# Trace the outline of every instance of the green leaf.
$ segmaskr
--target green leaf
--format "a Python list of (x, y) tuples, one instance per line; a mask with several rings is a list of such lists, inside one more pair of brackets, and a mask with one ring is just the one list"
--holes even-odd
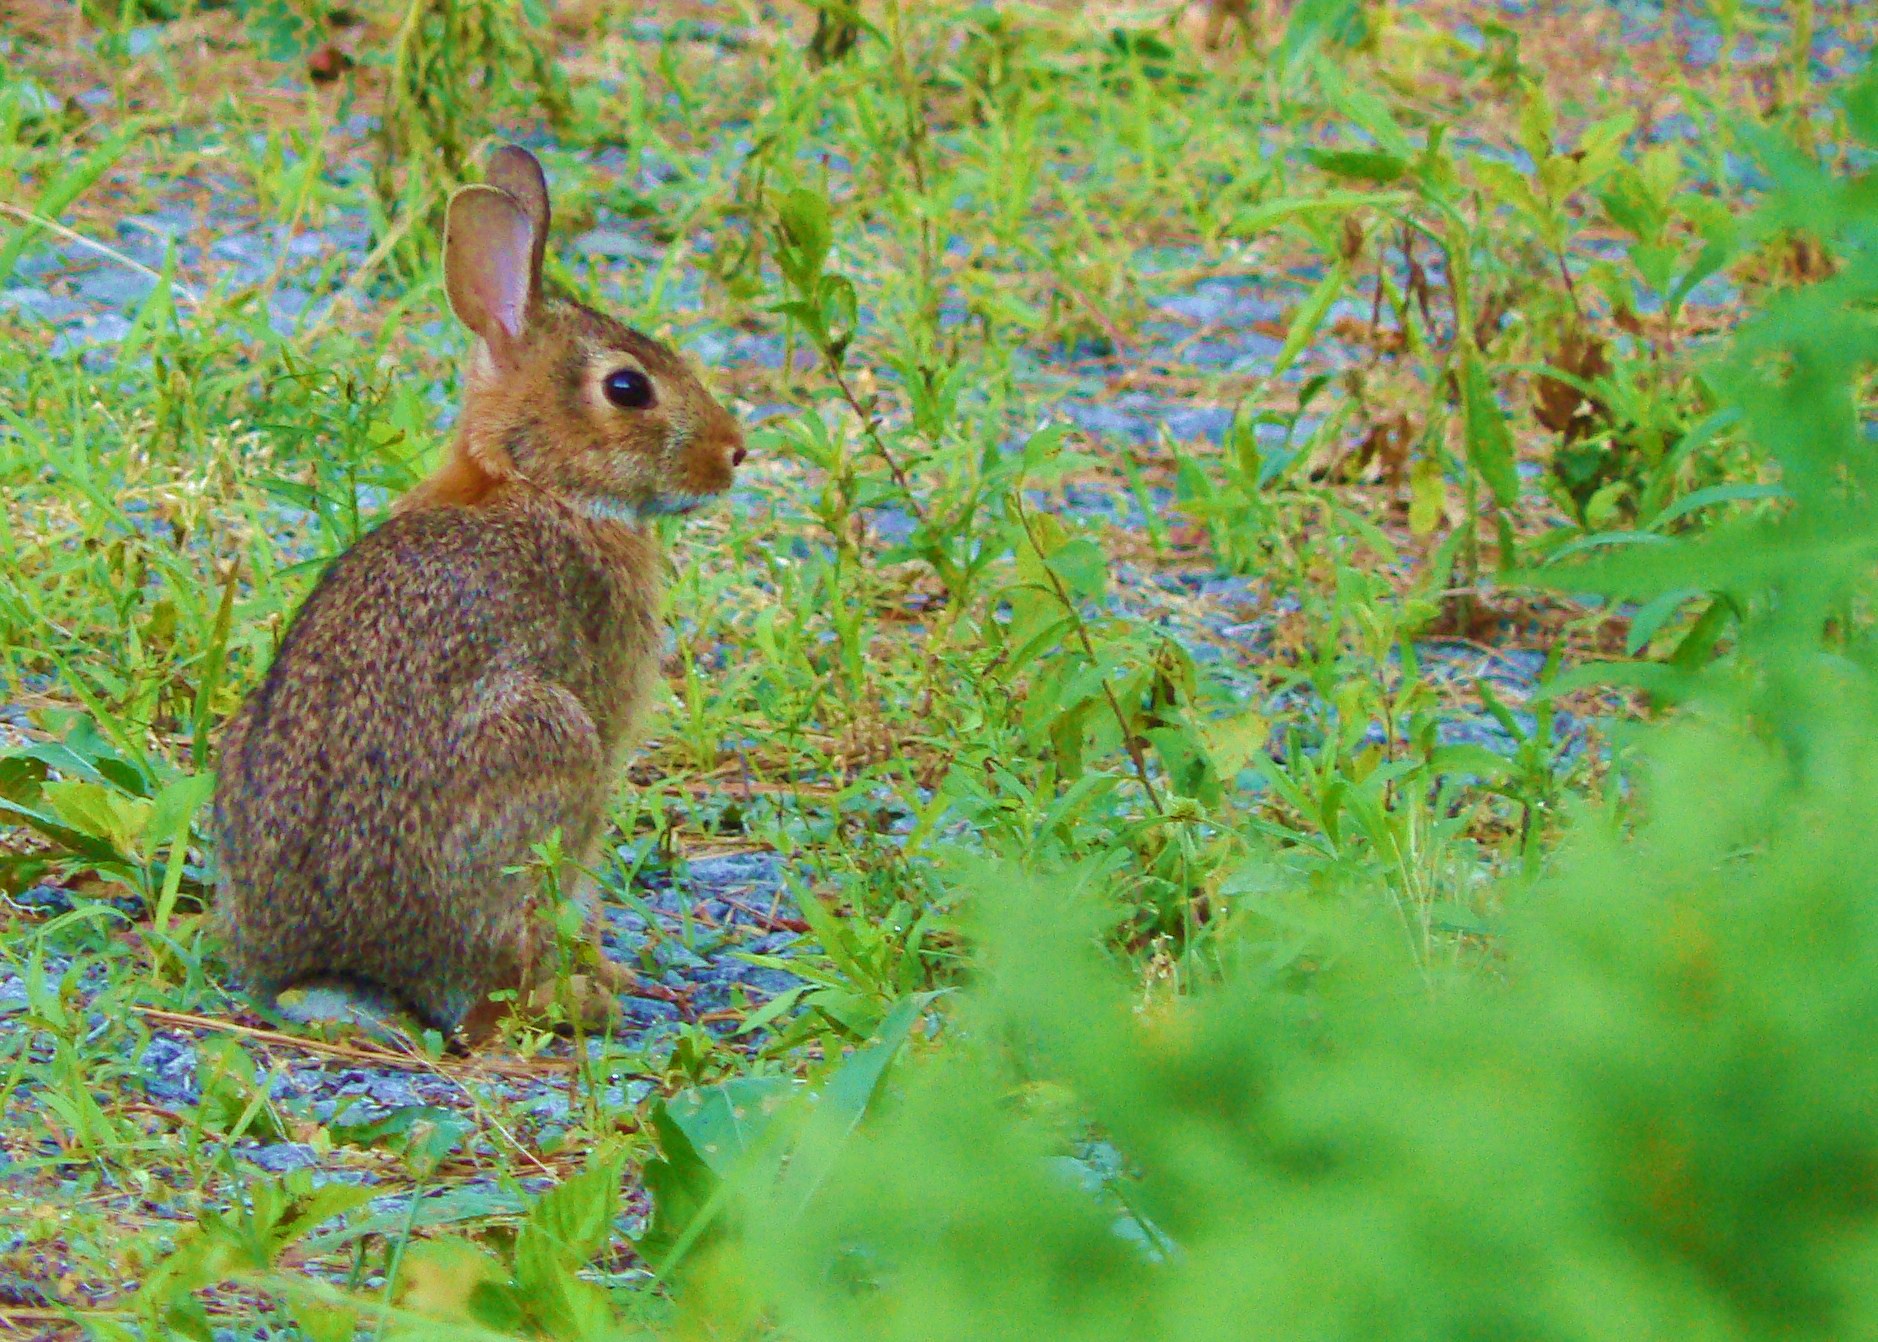
[(210, 716), (226, 665), (228, 640), (232, 629), (235, 604), (241, 585), (241, 564), (229, 566), (207, 645), (202, 658), (202, 670), (191, 714), (192, 732), (191, 752), (193, 764), (198, 772), (207, 772), (209, 752)]
[(1270, 58), (1270, 66), (1283, 79), (1288, 79), (1309, 56), (1327, 44), (1353, 46), (1365, 28), (1364, 10), (1359, 0), (1298, 0), (1291, 8), (1284, 30)]
[(69, 731), (65, 741), (31, 743), (7, 752), (7, 758), (35, 760), (67, 778), (78, 778), (114, 788), (134, 797), (149, 796), (151, 781), (135, 765), (124, 759), (98, 735), (96, 727), (89, 719), (80, 719)]
[(666, 1101), (653, 1104), (649, 1118), (661, 1155), (645, 1163), (640, 1176), (652, 1203), (652, 1217), (635, 1244), (642, 1256), (652, 1263), (665, 1262), (708, 1208), (714, 1207), (722, 1181), (697, 1151), (683, 1125), (672, 1116)]
[(813, 1105), (790, 1154), (780, 1196), (800, 1214), (818, 1190), (839, 1157), (841, 1150), (876, 1098), (885, 1072), (910, 1034), (931, 994), (923, 994), (896, 1005), (868, 1045), (852, 1052), (817, 1091)]
[(43, 810), (28, 807), (0, 798), (0, 816), (9, 816), (59, 845), (72, 854), (94, 862), (117, 863), (125, 860), (125, 856), (109, 839), (72, 825), (63, 818)]
[(682, 1130), (696, 1155), (717, 1175), (727, 1174), (758, 1147), (776, 1112), (798, 1088), (798, 1083), (784, 1076), (754, 1076), (735, 1078), (707, 1088), (686, 1092), (672, 1098), (664, 1107), (672, 1123)]
[(841, 971), (856, 981), (865, 982), (868, 977), (866, 969), (855, 960), (851, 943), (840, 920), (814, 893), (805, 889), (799, 892), (798, 908), (811, 933), (823, 951)]
[[(812, 985), (799, 983), (780, 992), (746, 1017), (735, 1033), (741, 1035), (752, 1033), (767, 1026), (791, 1010)], [(738, 953), (737, 957), (748, 960), (752, 957)]]
[(1710, 603), (1669, 657), (1670, 664), (1684, 671), (1696, 671), (1708, 661), (1720, 639), (1734, 619), (1735, 611), (1729, 601), (1718, 599)]
[(1307, 150), (1307, 156), (1313, 164), (1338, 177), (1385, 184), (1398, 180), (1408, 172), (1408, 160), (1402, 156), (1380, 151), (1323, 150), (1313, 148)]
[(215, 784), (215, 774), (205, 772), (181, 776), (159, 790), (153, 800), (143, 837), (145, 851), (150, 852), (188, 825), (212, 797)]
[(1607, 217), (1620, 228), (1632, 234), (1641, 242), (1650, 243), (1658, 239), (1666, 222), (1656, 201), (1635, 169), (1620, 166), (1598, 197)]
[(1072, 595), (1092, 599), (1099, 599), (1105, 591), (1112, 561), (1107, 553), (1091, 539), (1080, 537), (1068, 541), (1050, 555), (1049, 564)]
[(1431, 907), (1428, 915), (1432, 924), (1442, 930), (1480, 936), (1492, 936), (1497, 930), (1495, 925), (1467, 907), (1454, 901), (1441, 901)]
[(1362, 208), (1390, 209), (1401, 206), (1407, 198), (1403, 193), (1363, 193), (1344, 191), (1326, 191), (1309, 196), (1286, 198), (1257, 205), (1241, 212), (1233, 218), (1231, 228), (1237, 236), (1254, 237), (1278, 224), (1301, 216), (1318, 215), (1343, 215)]
[[(1609, 531), (1578, 537), (1557, 548), (1547, 558), (1547, 565), (1555, 565), (1567, 558), (1591, 551), (1605, 551), (1644, 546), (1667, 546), (1675, 544), (1672, 539), (1651, 531)], [(1558, 578), (1538, 578), (1528, 575), (1518, 581), (1540, 581), (1552, 586)]]
[(778, 1154), (766, 1145), (776, 1113), (798, 1087), (788, 1076), (740, 1077), (654, 1105), (651, 1118), (663, 1157), (645, 1165), (641, 1176), (654, 1205), (653, 1219), (636, 1244), (641, 1254), (656, 1265), (661, 1278), (674, 1272), (701, 1240), (716, 1231), (716, 1220), (725, 1202), (729, 1176)]
[(42, 790), (43, 803), (58, 819), (71, 828), (102, 840), (127, 859), (138, 860), (146, 853), (145, 844), (154, 808), (151, 802), (143, 799), (126, 797), (117, 790), (86, 782), (61, 780), (45, 784)]
[(1878, 149), (1878, 66), (1868, 62), (1861, 76), (1841, 89), (1838, 95), (1846, 114), (1848, 127), (1856, 138), (1866, 146)]
[(1337, 63), (1320, 55), (1314, 63), (1315, 73), (1329, 100), (1339, 113), (1371, 136), (1386, 154), (1405, 160), (1414, 156), (1414, 148), (1386, 103), (1362, 85), (1345, 79)]
[(1429, 769), (1437, 775), (1472, 775), (1488, 781), (1504, 778), (1511, 772), (1511, 764), (1505, 757), (1483, 746), (1468, 744), (1436, 746), (1429, 754)]
[(1466, 437), (1469, 459), (1500, 505), (1509, 508), (1518, 502), (1519, 490), (1512, 436), (1480, 355), (1472, 349), (1464, 355), (1462, 369)]
[(1665, 592), (1645, 603), (1632, 615), (1626, 638), (1626, 652), (1633, 657), (1639, 655), (1665, 623), (1689, 601), (1705, 595), (1700, 589), (1680, 588)]
[(550, 1249), (558, 1261), (570, 1268), (585, 1266), (611, 1240), (625, 1163), (624, 1152), (616, 1146), (595, 1153), (582, 1172), (561, 1182), (537, 1199), (521, 1227), (518, 1243), (537, 1241)]
[(1635, 128), (1637, 120), (1635, 112), (1623, 111), (1602, 119), (1587, 128), (1579, 137), (1575, 153), (1580, 159), (1585, 181), (1600, 179), (1616, 167), (1624, 150), (1624, 143)]
[(820, 193), (799, 187), (787, 191), (777, 204), (777, 217), (783, 245), (778, 256), (787, 277), (799, 292), (805, 295), (814, 292), (832, 246), (832, 233), (827, 202)]
[(1272, 722), (1264, 715), (1254, 710), (1244, 710), (1230, 717), (1208, 722), (1201, 733), (1207, 752), (1222, 783), (1229, 784), (1266, 749), (1271, 737)]
[(1422, 453), (1415, 457), (1410, 474), (1410, 525), (1412, 534), (1419, 537), (1432, 534), (1442, 518), (1446, 501), (1446, 490), (1441, 459), (1433, 453)]
[(1737, 483), (1709, 486), (1692, 492), (1679, 498), (1650, 521), (1650, 530), (1658, 530), (1683, 517), (1699, 511), (1725, 503), (1778, 499), (1787, 500), (1791, 497), (1783, 487), (1775, 484)]
[(1497, 160), (1479, 159), (1473, 162), (1472, 167), (1476, 178), (1493, 199), (1515, 210), (1528, 221), (1537, 224), (1546, 219), (1547, 211), (1545, 205), (1534, 193), (1528, 180), (1509, 165)]
[(517, 1216), (525, 1210), (527, 1203), (524, 1198), (510, 1191), (488, 1188), (456, 1188), (422, 1199), (413, 1206), (371, 1215), (306, 1240), (305, 1250), (311, 1257), (329, 1254), (361, 1238), (402, 1234), (407, 1223), (418, 1229)]
[(615, 1317), (607, 1294), (596, 1285), (579, 1277), (574, 1270), (542, 1250), (538, 1241), (518, 1243), (515, 1255), (514, 1290), (516, 1300), (534, 1327), (530, 1333), (560, 1339), (610, 1338), (617, 1335)]
[(403, 1308), (431, 1318), (473, 1322), (504, 1331), (519, 1330), (526, 1318), (500, 1262), (487, 1252), (459, 1238), (418, 1242), (406, 1250), (400, 1271), (398, 1301)]
[(360, 1331), (362, 1311), (346, 1308), (335, 1302), (324, 1299), (307, 1299), (289, 1302), (295, 1327), (312, 1342), (354, 1342)]
[(1204, 741), (1188, 727), (1176, 724), (1150, 728), (1143, 733), (1159, 757), (1170, 785), (1178, 795), (1194, 798), (1206, 805), (1217, 805), (1221, 795), (1220, 782), (1212, 767)]
[(1542, 86), (1534, 81), (1525, 84), (1525, 98), (1519, 113), (1519, 136), (1522, 146), (1536, 164), (1541, 164), (1551, 155), (1556, 137), (1556, 119), (1552, 105)]
[(1340, 261), (1324, 275), (1294, 314), (1281, 347), (1274, 359), (1267, 379), (1274, 380), (1280, 377), (1318, 332), (1330, 308), (1344, 288), (1347, 278), (1346, 268)]
[(276, 1250), (298, 1242), (322, 1224), (369, 1202), (381, 1191), (374, 1187), (334, 1182), (323, 1185), (295, 1201), (293, 1219), (277, 1228), (273, 1239)]

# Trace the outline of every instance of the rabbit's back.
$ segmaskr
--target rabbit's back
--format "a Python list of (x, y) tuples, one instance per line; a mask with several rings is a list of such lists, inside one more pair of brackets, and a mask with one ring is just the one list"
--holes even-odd
[(556, 503), (519, 496), (510, 507), (431, 507), (395, 515), (333, 563), (297, 615), (268, 674), (225, 738), (217, 799), (222, 901), (231, 958), (249, 984), (267, 995), (312, 977), (348, 978), (390, 989), (435, 1024), (450, 1025), (502, 957), (512, 955), (527, 902), (508, 867), (528, 861), (527, 843), (561, 827), (567, 852), (579, 854), (597, 838), (617, 760), (656, 663), (656, 554), (644, 536), (594, 528)]

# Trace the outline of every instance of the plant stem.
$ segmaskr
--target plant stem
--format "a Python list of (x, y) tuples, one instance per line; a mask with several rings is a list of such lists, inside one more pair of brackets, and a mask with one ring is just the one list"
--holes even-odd
[[(1056, 597), (1069, 618), (1073, 630), (1085, 654), (1093, 665), (1100, 666), (1100, 661), (1080, 614), (1060, 577), (1051, 566), (1036, 535), (1020, 492), (1013, 496), (1018, 517), (1032, 548), (1036, 551)], [(1156, 815), (1165, 817), (1166, 809), (1151, 777), (1138, 737), (1115, 696), (1106, 676), (1100, 682), (1102, 693), (1117, 723), (1126, 750), (1138, 779)]]

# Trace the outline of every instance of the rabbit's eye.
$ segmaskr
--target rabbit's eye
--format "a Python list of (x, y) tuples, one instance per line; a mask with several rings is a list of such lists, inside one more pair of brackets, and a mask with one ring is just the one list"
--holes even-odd
[(604, 380), (603, 389), (608, 400), (617, 407), (631, 409), (644, 409), (650, 407), (655, 399), (650, 379), (636, 369), (622, 368), (609, 373)]

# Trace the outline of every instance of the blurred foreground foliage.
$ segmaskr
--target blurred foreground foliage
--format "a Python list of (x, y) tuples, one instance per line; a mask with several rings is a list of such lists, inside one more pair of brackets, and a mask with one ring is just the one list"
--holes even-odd
[[(1776, 187), (1754, 227), (1811, 231), (1843, 265), (1834, 279), (1779, 297), (1742, 329), (1716, 375), (1752, 436), (1778, 461), (1788, 504), (1687, 540), (1636, 547), (1545, 581), (1636, 600), (1701, 588), (1739, 617), (1739, 645), (1712, 667), (1660, 685), (1688, 702), (1648, 743), (1634, 828), (1587, 803), (1550, 871), (1511, 892), (1501, 962), (1444, 973), (1402, 954), (1398, 930), (1298, 907), (1222, 951), (1215, 978), (1182, 998), (1143, 987), (1100, 952), (1101, 903), (1074, 871), (966, 874), (982, 910), (983, 970), (942, 1045), (898, 1077), (893, 1102), (860, 1129), (812, 1199), (779, 1197), (775, 1180), (750, 1178), (733, 1219), (743, 1229), (694, 1266), (696, 1335), (724, 1336), (728, 1320), (763, 1318), (802, 1338), (1851, 1338), (1878, 1335), (1878, 762), (1878, 683), (1869, 616), (1878, 539), (1878, 461), (1858, 397), (1878, 355), (1878, 175), (1836, 181), (1780, 143), (1760, 146)], [(1849, 101), (1862, 142), (1878, 148), (1878, 80), (1868, 76)]]

